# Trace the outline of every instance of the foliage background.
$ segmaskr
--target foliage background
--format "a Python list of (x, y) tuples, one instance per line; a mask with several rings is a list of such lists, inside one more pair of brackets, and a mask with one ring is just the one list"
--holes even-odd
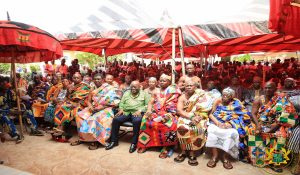
[[(105, 61), (103, 56), (99, 56), (95, 54), (92, 53), (80, 52), (75, 55), (76, 59), (77, 58), (80, 65), (87, 65), (90, 69), (94, 69), (96, 65), (100, 63), (103, 64), (104, 64)], [(125, 58), (125, 54), (119, 54), (121, 55), (108, 56), (107, 58), (108, 62), (112, 62), (116, 60), (117, 61), (124, 60)]]

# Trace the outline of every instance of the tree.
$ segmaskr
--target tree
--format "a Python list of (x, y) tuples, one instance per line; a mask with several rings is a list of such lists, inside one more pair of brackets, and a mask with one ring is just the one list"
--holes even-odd
[(0, 63), (0, 73), (3, 74), (8, 74), (11, 68), (11, 64), (9, 63)]
[(41, 71), (40, 66), (35, 64), (31, 64), (30, 67), (31, 72), (37, 72)]
[[(104, 57), (101, 57), (97, 55), (92, 53), (81, 52), (76, 54), (76, 58), (78, 59), (79, 64), (84, 65), (86, 65), (87, 64), (90, 69), (94, 69), (97, 64), (99, 63), (103, 63), (105, 62)], [(114, 61), (115, 60), (120, 61), (118, 60), (122, 60), (126, 57), (125, 56), (124, 54), (122, 54), (118, 55), (108, 56), (107, 60), (110, 62)]]
[(245, 54), (245, 55), (238, 56), (233, 58), (234, 61), (244, 62), (245, 61), (250, 61), (251, 60), (251, 56), (249, 54)]

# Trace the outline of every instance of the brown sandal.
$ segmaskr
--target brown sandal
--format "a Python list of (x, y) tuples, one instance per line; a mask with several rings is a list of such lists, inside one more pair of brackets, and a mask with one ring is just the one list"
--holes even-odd
[(140, 153), (145, 153), (147, 149), (145, 148), (138, 148), (137, 152)]
[(218, 160), (210, 159), (208, 163), (207, 162), (207, 167), (213, 168), (216, 167), (217, 161)]
[(73, 142), (69, 145), (73, 146), (76, 146), (81, 144), (82, 142), (79, 140)]
[(95, 142), (91, 143), (88, 147), (89, 150), (95, 150), (99, 148), (99, 144)]
[(198, 164), (197, 158), (193, 156), (189, 156), (189, 159), (188, 164), (192, 166), (197, 166)]
[(174, 161), (178, 163), (180, 163), (184, 161), (186, 159), (187, 155), (185, 154), (179, 154), (175, 159), (174, 157)]
[(232, 169), (233, 167), (230, 161), (226, 160), (224, 160), (223, 163), (223, 167), (226, 169)]

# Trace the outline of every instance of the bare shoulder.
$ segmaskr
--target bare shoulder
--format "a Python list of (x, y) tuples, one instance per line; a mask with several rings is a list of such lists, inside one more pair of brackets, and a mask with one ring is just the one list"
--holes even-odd
[(179, 98), (178, 100), (180, 101), (184, 101), (183, 102), (187, 100), (185, 93), (183, 93)]

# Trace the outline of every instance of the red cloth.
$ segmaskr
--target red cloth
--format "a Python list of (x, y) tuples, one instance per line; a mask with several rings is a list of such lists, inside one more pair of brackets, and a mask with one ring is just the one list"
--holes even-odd
[(270, 6), (269, 27), (270, 31), (274, 31), (288, 35), (292, 35), (298, 37), (300, 36), (299, 28), (300, 20), (300, 7), (293, 6), (290, 4), (292, 0), (270, 0)]

